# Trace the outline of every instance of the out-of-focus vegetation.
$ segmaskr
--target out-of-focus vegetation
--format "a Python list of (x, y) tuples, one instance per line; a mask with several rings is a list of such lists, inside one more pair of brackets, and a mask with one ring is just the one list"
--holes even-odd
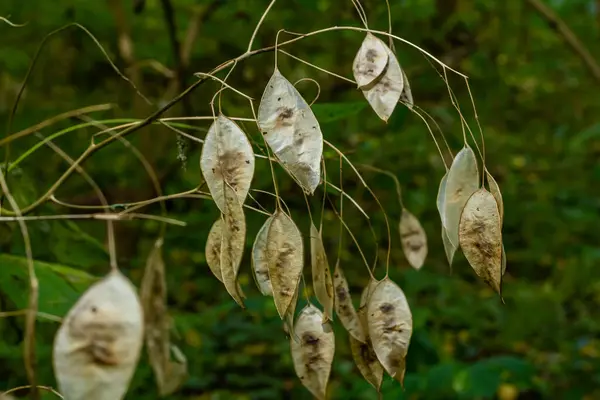
[[(451, 274), (445, 260), (435, 199), (444, 166), (423, 122), (400, 105), (387, 124), (381, 123), (356, 88), (280, 53), (278, 66), (292, 82), (307, 76), (318, 81), (321, 91), (314, 108), (325, 136), (357, 164), (369, 164), (392, 171), (401, 181), (405, 205), (421, 220), (429, 238), (429, 256), (421, 271), (411, 270), (402, 254), (397, 226), (401, 210), (390, 177), (363, 172), (392, 220), (391, 276), (405, 290), (415, 320), (404, 391), (388, 377), (383, 384), (384, 399), (600, 399), (600, 251), (598, 225), (600, 210), (600, 84), (558, 31), (525, 1), (392, 0), (393, 32), (430, 52), (452, 67), (468, 75), (485, 137), (486, 164), (502, 188), (505, 204), (504, 237), (508, 263), (503, 290), (506, 306), (475, 275), (461, 255), (456, 257)], [(65, 111), (96, 104), (113, 103), (115, 108), (90, 114), (95, 119), (144, 118), (195, 80), (193, 72), (205, 72), (245, 51), (254, 27), (269, 2), (261, 0), (215, 1), (172, 0), (176, 34), (183, 56), (176, 61), (165, 12), (160, 1), (2, 0), (0, 14), (26, 26), (16, 29), (0, 22), (0, 127), (6, 126), (12, 103), (38, 46), (46, 33), (74, 21), (90, 30), (114, 61), (155, 105), (148, 105), (114, 72), (99, 49), (82, 31), (71, 28), (51, 38), (43, 49), (16, 114), (11, 134)], [(164, 246), (170, 309), (174, 318), (174, 340), (189, 359), (189, 379), (173, 399), (309, 399), (309, 395), (293, 372), (288, 342), (271, 298), (261, 297), (251, 278), (249, 250), (265, 216), (248, 211), (248, 237), (240, 282), (248, 294), (247, 311), (241, 310), (207, 269), (203, 247), (218, 210), (210, 200), (178, 199), (167, 202), (168, 216), (188, 222), (186, 227), (169, 227)], [(28, 222), (40, 285), (40, 312), (62, 317), (90, 282), (108, 270), (103, 221), (73, 221)], [(175, 133), (155, 124), (128, 137), (154, 166), (165, 194), (192, 189), (201, 182), (198, 145), (188, 141), (183, 165)], [(273, 44), (279, 28), (301, 33), (336, 25), (361, 25), (349, 0), (290, 0), (277, 2), (258, 33), (254, 49)], [(415, 49), (396, 42), (397, 55), (410, 80), (416, 103), (436, 119), (455, 154), (462, 145), (461, 122), (452, 106), (446, 86), (432, 65)], [(102, 188), (111, 204), (143, 200), (157, 196), (144, 168), (125, 146), (115, 143), (93, 155), (83, 166)], [(26, 308), (27, 272), (22, 239), (16, 223), (0, 224), (0, 313)], [(289, 53), (345, 76), (351, 76), (351, 63), (364, 34), (338, 30), (301, 41), (286, 49)], [(7, 175), (19, 205), (28, 205), (47, 190), (69, 165), (44, 145)], [(346, 201), (344, 216), (370, 259), (386, 260), (384, 215), (349, 169), (344, 170), (343, 185), (369, 214), (380, 241), (377, 249), (364, 218)], [(117, 245), (120, 267), (138, 286), (146, 259), (161, 226), (155, 221), (118, 222)], [(332, 399), (377, 399), (375, 391), (362, 379), (350, 356), (347, 334), (335, 321), (336, 352), (329, 390)], [(591, 0), (547, 1), (595, 57), (600, 60), (600, 3)], [(0, 391), (27, 383), (22, 357), (23, 316), (0, 318)], [(228, 83), (258, 100), (273, 69), (273, 53), (265, 53), (238, 64)], [(39, 384), (55, 385), (51, 364), (52, 342), (58, 323), (40, 316), (37, 337)], [(209, 103), (219, 84), (209, 81), (167, 113), (171, 116), (211, 116)], [(303, 234), (308, 239), (309, 220), (300, 190), (287, 175), (279, 173), (279, 188)], [(351, 239), (344, 238), (342, 262), (356, 297), (369, 279)], [(73, 175), (54, 195), (63, 202), (98, 205), (96, 195), (79, 175)], [(127, 398), (157, 399), (154, 377), (143, 356)], [(74, 159), (87, 147), (91, 136), (103, 128), (93, 126), (60, 136), (55, 142)], [(371, 29), (387, 30), (385, 1), (364, 1)], [(223, 94), (222, 107), (226, 115), (251, 117), (247, 101), (229, 91)], [(337, 249), (338, 222), (333, 212), (325, 212), (324, 239), (333, 264)], [(457, 76), (448, 76), (470, 125), (477, 131), (466, 86)], [(253, 188), (273, 191), (268, 164), (258, 159)], [(10, 143), (10, 162), (42, 139), (34, 135)], [(33, 213), (43, 215), (81, 212), (47, 202)], [(39, 131), (44, 137), (83, 121), (74, 117)], [(337, 155), (326, 148), (329, 173), (338, 184)], [(315, 85), (305, 81), (297, 86), (309, 101), (316, 94)], [(202, 138), (209, 122), (195, 121), (193, 134)], [(272, 196), (254, 194), (267, 209), (273, 209)], [(318, 218), (321, 188), (312, 204)], [(143, 211), (160, 214), (157, 203)], [(257, 138), (253, 123), (242, 125)], [(384, 261), (379, 262), (378, 277), (383, 274)]]

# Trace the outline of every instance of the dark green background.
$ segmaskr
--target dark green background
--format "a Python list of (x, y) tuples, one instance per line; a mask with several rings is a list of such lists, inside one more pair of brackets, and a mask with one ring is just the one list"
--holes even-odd
[[(392, 181), (383, 175), (364, 174), (387, 211), (392, 227), (391, 277), (405, 290), (415, 318), (404, 391), (387, 377), (383, 387), (384, 399), (492, 399), (577, 399), (600, 398), (600, 292), (598, 216), (600, 212), (600, 84), (564, 40), (526, 1), (392, 0), (393, 30), (469, 76), (485, 138), (487, 166), (499, 183), (505, 200), (504, 240), (509, 264), (503, 290), (506, 306), (474, 274), (462, 255), (457, 255), (452, 275), (445, 260), (435, 199), (444, 167), (424, 123), (400, 105), (386, 125), (369, 109), (361, 93), (352, 86), (280, 54), (278, 67), (293, 82), (306, 76), (318, 80), (322, 90), (315, 107), (325, 138), (343, 150), (353, 162), (371, 164), (394, 172), (403, 186), (405, 205), (421, 220), (429, 238), (429, 256), (421, 272), (410, 269), (402, 254), (397, 227), (400, 211)], [(241, 280), (248, 297), (246, 313), (236, 306), (205, 264), (204, 246), (208, 231), (219, 212), (209, 200), (181, 199), (168, 202), (168, 215), (188, 222), (186, 227), (169, 227), (165, 245), (170, 307), (175, 320), (174, 340), (189, 359), (190, 378), (173, 399), (310, 399), (294, 373), (287, 340), (271, 299), (259, 296), (250, 276), (248, 250), (265, 216), (247, 211), (248, 237)], [(0, 127), (4, 127), (15, 95), (39, 43), (47, 33), (73, 20), (90, 29), (121, 70), (130, 66), (117, 47), (120, 31), (131, 37), (134, 61), (155, 60), (173, 70), (176, 66), (161, 1), (148, 0), (143, 11), (135, 15), (133, 2), (74, 0), (2, 0), (0, 14), (27, 26), (14, 29), (0, 22)], [(168, 78), (146, 65), (137, 69), (139, 89), (156, 104), (149, 107), (112, 69), (93, 42), (79, 30), (70, 29), (48, 41), (17, 111), (12, 133), (64, 111), (93, 104), (115, 103), (116, 109), (91, 115), (98, 119), (144, 117), (175, 95)], [(90, 281), (82, 271), (98, 277), (107, 272), (104, 223), (96, 221), (29, 222), (40, 282), (40, 311), (63, 316)], [(193, 72), (204, 72), (245, 51), (255, 25), (267, 5), (267, 0), (208, 1), (173, 0), (177, 37), (182, 43), (193, 20), (200, 24), (185, 72), (187, 85), (194, 82)], [(281, 0), (275, 5), (258, 34), (254, 48), (273, 44), (278, 29), (305, 32), (335, 25), (360, 25), (349, 0)], [(155, 168), (166, 194), (188, 190), (200, 183), (199, 146), (190, 142), (183, 167), (173, 131), (154, 125), (129, 137)], [(396, 42), (397, 55), (410, 80), (416, 103), (436, 119), (455, 153), (462, 146), (461, 126), (444, 84), (429, 62), (413, 48)], [(149, 199), (156, 195), (139, 161), (117, 142), (87, 160), (84, 166), (104, 190), (111, 204)], [(27, 288), (23, 243), (16, 223), (0, 224), (0, 312), (25, 308)], [(322, 67), (351, 78), (351, 63), (364, 34), (340, 30), (303, 40), (285, 50)], [(8, 177), (21, 207), (45, 192), (68, 165), (44, 146)], [(382, 212), (347, 167), (342, 184), (369, 214), (381, 243), (377, 250), (364, 218), (346, 201), (345, 217), (372, 263), (375, 252), (385, 259), (385, 227)], [(145, 260), (160, 227), (157, 222), (135, 221), (117, 223), (119, 265), (138, 286)], [(376, 394), (362, 378), (349, 355), (348, 336), (336, 320), (336, 353), (329, 388), (331, 399), (377, 399)], [(0, 318), (0, 390), (27, 384), (22, 359), (23, 318)], [(600, 55), (600, 4), (591, 0), (548, 1), (594, 55)], [(251, 58), (238, 66), (228, 82), (258, 100), (273, 69), (273, 52)], [(55, 385), (51, 367), (51, 345), (58, 323), (38, 320), (38, 367), (41, 384)], [(284, 173), (278, 173), (280, 190), (306, 240), (309, 223), (300, 190)], [(208, 103), (219, 85), (207, 82), (167, 115), (211, 115)], [(347, 235), (341, 259), (355, 296), (369, 277)], [(95, 195), (82, 178), (74, 174), (55, 194), (59, 199), (78, 204), (98, 204)], [(157, 399), (152, 374), (144, 355), (127, 398)], [(55, 142), (74, 158), (84, 150), (96, 128), (87, 128), (61, 137)], [(364, 1), (371, 29), (387, 30), (385, 1)], [(324, 234), (331, 265), (335, 263), (338, 226), (334, 213), (326, 212)], [(252, 116), (246, 101), (231, 92), (224, 92), (223, 112), (230, 116)], [(464, 81), (451, 74), (451, 84), (472, 127), (477, 131)], [(273, 191), (267, 163), (258, 159), (253, 188)], [(10, 145), (12, 161), (40, 139), (31, 135)], [(330, 178), (339, 185), (336, 155), (326, 148)], [(62, 214), (74, 211), (46, 203), (33, 214)], [(306, 82), (297, 86), (309, 102), (316, 94), (314, 83)], [(44, 137), (79, 122), (70, 119), (43, 130)], [(314, 217), (320, 217), (321, 188), (312, 203)], [(272, 197), (257, 194), (255, 198), (272, 211)], [(246, 122), (243, 127), (258, 141), (256, 127)], [(154, 204), (143, 211), (158, 214), (161, 210)], [(194, 126), (206, 130), (207, 122), (193, 122)], [(378, 276), (383, 276), (384, 262), (378, 263)], [(186, 130), (202, 138), (204, 131)]]

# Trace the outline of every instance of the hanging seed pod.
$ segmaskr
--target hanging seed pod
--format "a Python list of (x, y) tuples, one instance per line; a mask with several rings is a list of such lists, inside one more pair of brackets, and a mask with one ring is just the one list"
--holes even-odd
[(267, 237), (270, 224), (274, 216), (268, 218), (260, 229), (253, 245), (252, 252), (252, 271), (257, 286), (262, 294), (266, 296), (272, 296), (273, 292), (268, 270), (267, 247)]
[(404, 71), (405, 70), (402, 70), (402, 74), (403, 78), (404, 86), (402, 93), (400, 97), (400, 101), (404, 104), (411, 110), (413, 109), (414, 103), (413, 97), (410, 85), (407, 77)]
[(60, 392), (67, 400), (119, 400), (124, 398), (138, 361), (143, 342), (144, 322), (142, 307), (135, 290), (130, 281), (116, 270), (90, 287), (80, 298), (67, 314), (55, 337), (53, 351), (53, 365)]
[(501, 222), (503, 221), (504, 209), (503, 200), (501, 192), (498, 184), (491, 174), (486, 170), (486, 174), (490, 190), (496, 201), (498, 206)]
[(365, 337), (365, 333), (359, 319), (356, 311), (352, 302), (348, 284), (338, 259), (334, 272), (334, 277), (333, 279), (335, 291), (335, 301), (334, 301), (336, 312), (339, 317), (342, 324), (352, 337), (353, 337), (359, 342), (363, 343), (366, 341)]
[(417, 218), (411, 213), (407, 209), (403, 208), (399, 228), (403, 251), (410, 265), (417, 270), (422, 267), (426, 258), (428, 249), (427, 246), (427, 238), (425, 232)]
[(388, 62), (389, 57), (387, 47), (383, 41), (370, 33), (367, 33), (354, 59), (353, 64), (353, 74), (359, 89), (361, 89), (372, 84), (383, 74)]
[(477, 160), (473, 151), (468, 145), (466, 145), (455, 157), (448, 173), (445, 194), (444, 226), (446, 229), (449, 241), (457, 248), (459, 246), (458, 235), (460, 217), (463, 209), (467, 201), (472, 194), (479, 189), (479, 178)]
[(501, 254), (502, 260), (502, 264), (501, 268), (502, 272), (502, 276), (504, 276), (506, 269), (507, 264), (506, 255), (505, 251), (504, 244), (502, 244), (502, 256)]
[(323, 138), (320, 126), (310, 107), (295, 88), (276, 68), (266, 87), (259, 106), (257, 120), (259, 128), (264, 134), (265, 140), (283, 166), (302, 188), (307, 193), (312, 195), (320, 182), (320, 165), (323, 147)]
[(221, 212), (225, 214), (225, 198), (223, 181), (235, 191), (240, 205), (244, 203), (251, 185), (255, 164), (255, 157), (251, 144), (243, 131), (231, 120), (220, 114), (210, 127), (203, 144), (200, 162), (201, 170), (212, 197)]
[(401, 68), (395, 56), (388, 47), (384, 43), (389, 59), (387, 67), (379, 79), (377, 79), (373, 85), (367, 88), (363, 89), (363, 94), (375, 112), (383, 121), (387, 122), (399, 101), (404, 89), (404, 82)]
[(244, 211), (234, 190), (229, 186), (225, 184), (225, 212), (222, 216), (223, 222), (221, 247), (220, 258), (220, 263), (223, 282), (227, 291), (238, 304), (243, 308), (245, 308), (243, 301), (245, 297), (237, 280), (240, 265), (242, 260), (245, 241), (246, 227)]
[(369, 299), (367, 309), (367, 318), (370, 338), (377, 357), (389, 375), (403, 384), (405, 369), (405, 360), (412, 333), (412, 315), (406, 297), (398, 285), (386, 277), (375, 288)]
[(313, 279), (313, 286), (317, 299), (324, 309), (324, 323), (333, 320), (333, 309), (334, 297), (333, 284), (327, 257), (322, 240), (321, 234), (311, 221), (310, 233), (311, 251), (312, 277)]
[(292, 301), (297, 288), (302, 273), (303, 265), (303, 246), (301, 234), (297, 227), (291, 218), (282, 211), (278, 209), (273, 216), (267, 235), (267, 255), (269, 275), (272, 287), (274, 300), (276, 307), (281, 319), (284, 319), (286, 311)]
[(223, 282), (223, 281), (220, 263), (223, 226), (223, 220), (220, 216), (213, 224), (209, 232), (205, 248), (205, 257), (208, 265), (212, 273), (219, 281)]
[(322, 324), (323, 316), (321, 311), (315, 307), (309, 304), (301, 312), (296, 322), (294, 332), (300, 341), (290, 340), (292, 356), (295, 370), (303, 385), (319, 400), (324, 400), (326, 396), (326, 391), (331, 369), (335, 348), (334, 333), (329, 323)]
[(456, 247), (449, 240), (447, 231), (444, 225), (445, 223), (445, 204), (446, 186), (448, 174), (447, 171), (441, 180), (440, 183), (437, 196), (437, 205), (438, 211), (440, 215), (442, 226), (442, 237), (445, 253), (450, 267), (451, 267), (454, 255), (456, 251)]
[(476, 191), (468, 200), (461, 215), (459, 235), (460, 245), (467, 260), (477, 274), (481, 278), (498, 293), (501, 294), (502, 258), (502, 239), (500, 225), (500, 217), (496, 201), (491, 193), (483, 188)]
[(299, 281), (293, 297), (291, 302), (286, 312), (284, 322), (284, 329), (290, 336), (293, 340), (298, 341), (299, 339), (295, 336), (294, 329), (294, 325), (295, 311), (297, 306), (299, 293), (300, 293), (300, 281)]

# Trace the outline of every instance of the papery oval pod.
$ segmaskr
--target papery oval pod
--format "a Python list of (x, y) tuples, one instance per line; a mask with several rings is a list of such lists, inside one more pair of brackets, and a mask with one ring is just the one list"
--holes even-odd
[[(380, 390), (383, 379), (384, 371), (383, 367), (379, 361), (373, 347), (369, 336), (365, 334), (365, 341), (361, 342), (352, 336), (349, 337), (352, 356), (362, 376), (378, 391)], [(365, 314), (363, 317), (366, 321), (366, 309), (362, 309), (357, 312), (360, 314)], [(363, 328), (367, 331), (367, 325)]]
[(385, 122), (389, 119), (399, 101), (404, 89), (404, 79), (402, 71), (397, 59), (390, 49), (386, 46), (386, 50), (389, 57), (387, 67), (379, 79), (370, 87), (363, 90), (363, 93), (369, 103), (378, 116)]
[(411, 213), (407, 209), (403, 208), (399, 228), (403, 251), (409, 263), (413, 268), (418, 269), (422, 267), (427, 255), (427, 238), (425, 232), (417, 218)]
[(225, 196), (223, 186), (224, 181), (236, 192), (240, 204), (245, 202), (253, 178), (255, 163), (255, 157), (251, 144), (243, 131), (230, 119), (220, 114), (210, 127), (203, 145), (200, 160), (201, 170), (212, 197), (221, 212), (225, 213)]
[(504, 209), (503, 200), (501, 192), (498, 184), (491, 174), (486, 170), (486, 174), (490, 190), (495, 199), (497, 203), (500, 216), (501, 222), (503, 221)]
[(388, 373), (402, 384), (405, 371), (405, 360), (412, 333), (412, 315), (406, 298), (400, 287), (388, 278), (384, 278), (375, 288), (368, 301), (367, 310), (368, 331), (375, 352), (380, 362)]
[(223, 220), (220, 216), (213, 224), (209, 232), (205, 248), (205, 255), (206, 261), (212, 273), (219, 281), (223, 282), (223, 281), (220, 263), (223, 226)]
[(243, 208), (234, 190), (229, 185), (225, 184), (225, 212), (222, 216), (223, 222), (220, 261), (221, 271), (224, 285), (227, 291), (238, 304), (244, 308), (243, 299), (245, 297), (237, 280), (240, 265), (242, 260), (245, 242), (246, 226)]
[(251, 262), (253, 275), (257, 286), (262, 294), (266, 296), (272, 296), (273, 292), (268, 270), (267, 247), (267, 237), (270, 224), (274, 216), (270, 216), (265, 222), (260, 229), (253, 245), (252, 252), (252, 260)]
[(404, 86), (402, 93), (400, 97), (400, 101), (406, 105), (411, 111), (415, 103), (414, 102), (413, 97), (410, 85), (407, 77), (403, 69), (402, 71)]
[(348, 283), (338, 260), (335, 267), (333, 279), (334, 287), (335, 299), (334, 303), (336, 312), (339, 317), (342, 324), (352, 337), (353, 337), (358, 341), (364, 343), (366, 340), (363, 328), (353, 304), (349, 289)]
[(444, 207), (445, 205), (443, 225), (446, 229), (449, 241), (457, 248), (459, 245), (458, 235), (460, 216), (467, 201), (472, 194), (479, 189), (479, 176), (476, 156), (471, 148), (467, 144), (461, 151), (456, 155), (449, 170), (446, 185)]
[(303, 244), (301, 234), (293, 220), (287, 215), (282, 210), (278, 209), (273, 216), (267, 235), (267, 255), (269, 274), (273, 291), (273, 295), (276, 308), (281, 319), (283, 319), (297, 289), (302, 272), (303, 266)]
[(442, 178), (439, 187), (437, 197), (437, 205), (438, 211), (440, 215), (442, 226), (442, 232), (441, 234), (443, 242), (445, 252), (450, 268), (452, 265), (453, 258), (457, 248), (449, 240), (447, 231), (444, 225), (445, 223), (445, 206), (446, 186), (448, 174), (447, 171)]
[(331, 325), (328, 323), (322, 324), (323, 316), (321, 311), (309, 303), (300, 313), (296, 321), (294, 331), (299, 340), (290, 340), (292, 356), (295, 370), (303, 385), (319, 400), (324, 400), (326, 395), (326, 391), (335, 350), (334, 334)]
[(264, 137), (267, 143), (283, 166), (303, 189), (307, 194), (312, 194), (320, 182), (320, 168), (323, 146), (323, 137), (319, 124), (310, 107), (295, 88), (276, 68), (263, 93), (258, 112), (257, 121), (260, 130), (265, 133)]
[(333, 284), (328, 261), (325, 251), (320, 232), (311, 221), (310, 233), (312, 273), (314, 293), (317, 299), (324, 309), (324, 323), (333, 319), (333, 309), (334, 297)]
[(468, 200), (461, 215), (459, 235), (460, 245), (465, 257), (476, 273), (482, 279), (498, 293), (501, 294), (502, 258), (502, 241), (500, 217), (495, 197), (489, 192), (483, 188), (476, 191)]
[(378, 78), (383, 74), (388, 62), (389, 57), (387, 47), (383, 41), (370, 33), (367, 33), (354, 59), (353, 64), (353, 74), (359, 89), (372, 84)]
[[(366, 318), (367, 317), (366, 310), (368, 303), (373, 292), (375, 287), (381, 282), (373, 278), (371, 278), (367, 286), (362, 290), (359, 306), (358, 315), (362, 325), (365, 330), (365, 334), (368, 335), (368, 322)], [(364, 313), (360, 312), (365, 309)]]
[(60, 392), (67, 400), (119, 400), (124, 397), (138, 362), (143, 341), (144, 325), (143, 311), (137, 294), (131, 282), (118, 271), (114, 271), (88, 289), (79, 299), (64, 319), (55, 337), (53, 349), (53, 365)]
[(286, 312), (284, 322), (284, 328), (289, 335), (295, 340), (298, 341), (299, 339), (295, 336), (294, 329), (294, 325), (295, 313), (298, 301), (298, 297), (300, 292), (300, 281), (299, 281), (293, 297), (291, 302)]

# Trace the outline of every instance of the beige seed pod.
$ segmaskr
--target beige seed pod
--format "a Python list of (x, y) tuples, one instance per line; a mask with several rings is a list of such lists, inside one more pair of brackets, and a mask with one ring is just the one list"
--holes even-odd
[(379, 79), (377, 79), (373, 85), (367, 88), (363, 89), (363, 94), (377, 115), (385, 122), (389, 119), (399, 101), (404, 89), (404, 80), (401, 68), (395, 56), (388, 47), (384, 44), (389, 57), (387, 67)]
[(295, 336), (294, 331), (294, 325), (295, 313), (298, 301), (298, 297), (300, 292), (300, 281), (299, 281), (293, 297), (291, 302), (286, 312), (284, 322), (284, 329), (294, 340), (298, 341), (299, 339)]
[(494, 289), (497, 293), (501, 294), (502, 258), (502, 247), (501, 222), (498, 207), (494, 196), (483, 188), (478, 190), (468, 199), (461, 216), (459, 234), (460, 245), (467, 260), (478, 276)]
[(402, 71), (403, 79), (404, 83), (404, 87), (402, 93), (400, 97), (400, 102), (404, 103), (408, 108), (412, 110), (414, 103), (413, 97), (410, 85), (407, 77), (403, 69)]
[(129, 280), (118, 271), (114, 271), (88, 289), (70, 310), (64, 319), (55, 337), (53, 349), (53, 365), (59, 389), (66, 400), (119, 400), (124, 398), (138, 362), (143, 341), (144, 321), (142, 307), (135, 289)]
[(223, 282), (223, 281), (220, 263), (221, 247), (223, 228), (223, 220), (220, 216), (213, 224), (209, 232), (205, 248), (205, 257), (208, 265), (212, 273), (219, 281)]
[(387, 47), (383, 41), (370, 33), (367, 33), (353, 61), (353, 74), (359, 89), (363, 88), (374, 83), (383, 73), (388, 63), (389, 56), (387, 51)]
[(467, 201), (472, 194), (479, 189), (479, 176), (476, 156), (471, 148), (467, 144), (461, 151), (456, 155), (449, 170), (446, 185), (444, 207), (445, 205), (443, 225), (446, 229), (449, 241), (457, 248), (459, 245), (458, 235), (460, 216)]
[(259, 107), (257, 121), (260, 130), (265, 133), (264, 138), (271, 149), (282, 165), (307, 194), (313, 194), (320, 181), (320, 168), (323, 146), (323, 138), (320, 126), (310, 107), (295, 88), (276, 68), (263, 93)]
[(252, 259), (251, 263), (253, 275), (257, 286), (262, 294), (266, 296), (272, 296), (273, 292), (268, 270), (267, 247), (267, 237), (270, 224), (274, 216), (268, 218), (260, 229), (253, 245), (252, 252)]
[(419, 221), (415, 216), (403, 207), (399, 228), (403, 251), (410, 265), (417, 270), (423, 266), (428, 251), (426, 234)]
[(498, 206), (501, 222), (503, 221), (504, 209), (503, 200), (501, 192), (498, 184), (491, 174), (486, 170), (486, 174), (490, 190), (496, 201)]
[(322, 324), (323, 316), (321, 311), (309, 303), (300, 313), (294, 327), (295, 336), (300, 340), (290, 340), (292, 358), (295, 370), (303, 385), (319, 400), (324, 400), (326, 396), (326, 391), (335, 350), (335, 343), (333, 330), (329, 323)]
[(367, 307), (367, 318), (369, 335), (378, 359), (390, 376), (403, 383), (405, 368), (405, 361), (412, 333), (412, 315), (406, 297), (398, 285), (386, 277), (375, 288), (369, 299)]
[(324, 309), (324, 323), (333, 320), (333, 315), (334, 295), (333, 284), (328, 261), (322, 239), (321, 233), (311, 221), (310, 233), (311, 255), (313, 286), (315, 293), (317, 299)]
[(506, 255), (504, 244), (502, 244), (502, 266), (501, 268), (502, 272), (502, 276), (504, 276), (506, 269), (507, 264)]
[(245, 297), (238, 282), (237, 277), (242, 259), (245, 242), (246, 227), (244, 211), (234, 190), (229, 186), (225, 184), (225, 212), (222, 216), (223, 222), (220, 261), (221, 271), (224, 285), (227, 291), (238, 304), (243, 308), (245, 308), (243, 301)]
[(204, 142), (200, 159), (201, 170), (212, 197), (221, 212), (225, 214), (225, 195), (223, 187), (223, 181), (235, 191), (240, 205), (244, 203), (248, 193), (254, 173), (255, 157), (251, 144), (243, 131), (230, 119), (220, 114), (210, 127)]
[(284, 319), (287, 310), (297, 290), (303, 267), (303, 244), (301, 234), (293, 220), (287, 215), (282, 210), (278, 209), (273, 216), (267, 236), (267, 255), (269, 275), (273, 291), (273, 295), (276, 308), (281, 319)]
[(446, 184), (448, 175), (447, 171), (442, 178), (439, 187), (437, 197), (437, 206), (440, 216), (442, 224), (442, 232), (441, 234), (443, 242), (445, 253), (450, 267), (451, 267), (454, 255), (456, 251), (456, 247), (449, 240), (447, 231), (444, 225), (445, 217), (444, 218), (445, 208)]
[(334, 303), (336, 312), (343, 326), (355, 340), (362, 343), (366, 342), (364, 329), (359, 320), (358, 315), (353, 304), (349, 289), (348, 283), (338, 260), (335, 267), (333, 276), (335, 299)]

